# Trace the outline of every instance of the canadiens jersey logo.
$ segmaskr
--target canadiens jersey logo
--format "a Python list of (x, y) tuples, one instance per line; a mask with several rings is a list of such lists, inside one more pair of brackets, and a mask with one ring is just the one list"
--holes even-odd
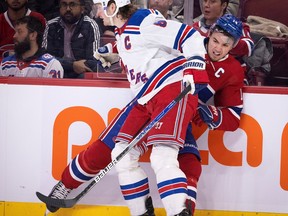
[(215, 77), (220, 78), (221, 74), (225, 74), (223, 73), (225, 72), (223, 68), (219, 68), (215, 73)]

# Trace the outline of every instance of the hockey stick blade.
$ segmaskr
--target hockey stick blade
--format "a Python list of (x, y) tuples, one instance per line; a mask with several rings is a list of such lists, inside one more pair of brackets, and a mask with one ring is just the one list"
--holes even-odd
[(36, 192), (36, 195), (39, 199), (40, 200), (44, 203), (48, 205), (57, 207), (62, 208), (70, 208), (74, 206), (77, 202), (77, 199), (76, 201), (73, 199), (56, 199), (49, 197), (46, 196), (39, 192)]
[(191, 89), (191, 85), (189, 85), (169, 104), (141, 131), (117, 157), (113, 160), (93, 178), (91, 182), (85, 187), (81, 193), (80, 193), (75, 197), (71, 199), (57, 199), (46, 196), (39, 192), (36, 192), (36, 196), (43, 202), (47, 205), (62, 208), (70, 208), (72, 207), (86, 194), (117, 164), (119, 160), (121, 160), (139, 141), (149, 132), (151, 128), (155, 126), (155, 124), (171, 110), (177, 102), (178, 103)]

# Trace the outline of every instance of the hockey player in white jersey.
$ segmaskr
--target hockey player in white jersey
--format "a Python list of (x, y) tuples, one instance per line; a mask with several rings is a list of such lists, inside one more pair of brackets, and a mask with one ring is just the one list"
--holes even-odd
[(105, 25), (113, 25), (117, 27), (115, 31), (116, 39), (115, 44), (107, 44), (94, 55), (105, 64), (105, 59), (113, 53), (118, 53), (129, 80), (131, 89), (139, 101), (131, 110), (116, 139), (115, 147), (112, 151), (112, 159), (117, 157), (144, 126), (149, 121), (161, 112), (182, 90), (184, 84), (190, 84), (192, 88), (190, 94), (181, 101), (153, 128), (148, 133), (145, 146), (138, 146), (130, 151), (116, 166), (121, 190), (132, 215), (152, 215), (144, 204), (149, 197), (149, 190), (148, 179), (145, 173), (138, 164), (139, 157), (147, 150), (146, 146), (153, 145), (150, 159), (151, 165), (156, 175), (158, 190), (168, 216), (176, 215), (185, 216), (190, 214), (185, 205), (187, 194), (187, 183), (185, 175), (179, 168), (177, 158), (179, 149), (183, 147), (187, 127), (197, 108), (197, 92), (207, 86), (208, 80), (204, 59), (206, 52), (203, 41), (203, 37), (193, 28), (182, 23), (166, 20), (157, 10), (138, 9), (128, 0), (102, 0), (104, 12), (101, 16)]
[(26, 16), (16, 21), (14, 39), (15, 44), (14, 49), (15, 54), (7, 57), (2, 60), (0, 68), (0, 76), (28, 77), (35, 77), (58, 78), (63, 78), (63, 69), (59, 61), (54, 57), (49, 54), (43, 49), (41, 47), (44, 28), (42, 24), (39, 19), (31, 16)]

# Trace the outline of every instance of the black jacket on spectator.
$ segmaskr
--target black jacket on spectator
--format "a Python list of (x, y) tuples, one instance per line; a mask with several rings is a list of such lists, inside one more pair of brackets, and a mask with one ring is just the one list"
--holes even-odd
[[(94, 20), (87, 16), (83, 15), (76, 25), (74, 33), (71, 39), (71, 46), (72, 50), (75, 60), (91, 60), (89, 62), (94, 61), (93, 55), (96, 50), (100, 44), (100, 35), (98, 26)], [(56, 17), (56, 18), (49, 20), (44, 34), (43, 45), (47, 50), (47, 52), (54, 56), (59, 60), (62, 65), (64, 69), (64, 75), (73, 73), (73, 60), (68, 60), (63, 58), (64, 54), (64, 28), (60, 17)], [(88, 65), (92, 70), (92, 68)]]

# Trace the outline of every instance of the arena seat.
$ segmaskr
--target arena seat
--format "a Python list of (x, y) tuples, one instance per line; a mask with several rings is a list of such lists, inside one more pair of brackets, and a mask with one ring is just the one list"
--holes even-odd
[[(246, 20), (249, 15), (257, 16), (276, 21), (282, 23), (288, 27), (288, 0), (244, 0), (241, 1), (239, 15), (242, 20)], [(273, 46), (273, 56), (270, 62), (271, 64), (271, 71), (267, 78), (265, 83), (268, 85), (288, 86), (288, 38), (268, 37), (271, 41)]]

